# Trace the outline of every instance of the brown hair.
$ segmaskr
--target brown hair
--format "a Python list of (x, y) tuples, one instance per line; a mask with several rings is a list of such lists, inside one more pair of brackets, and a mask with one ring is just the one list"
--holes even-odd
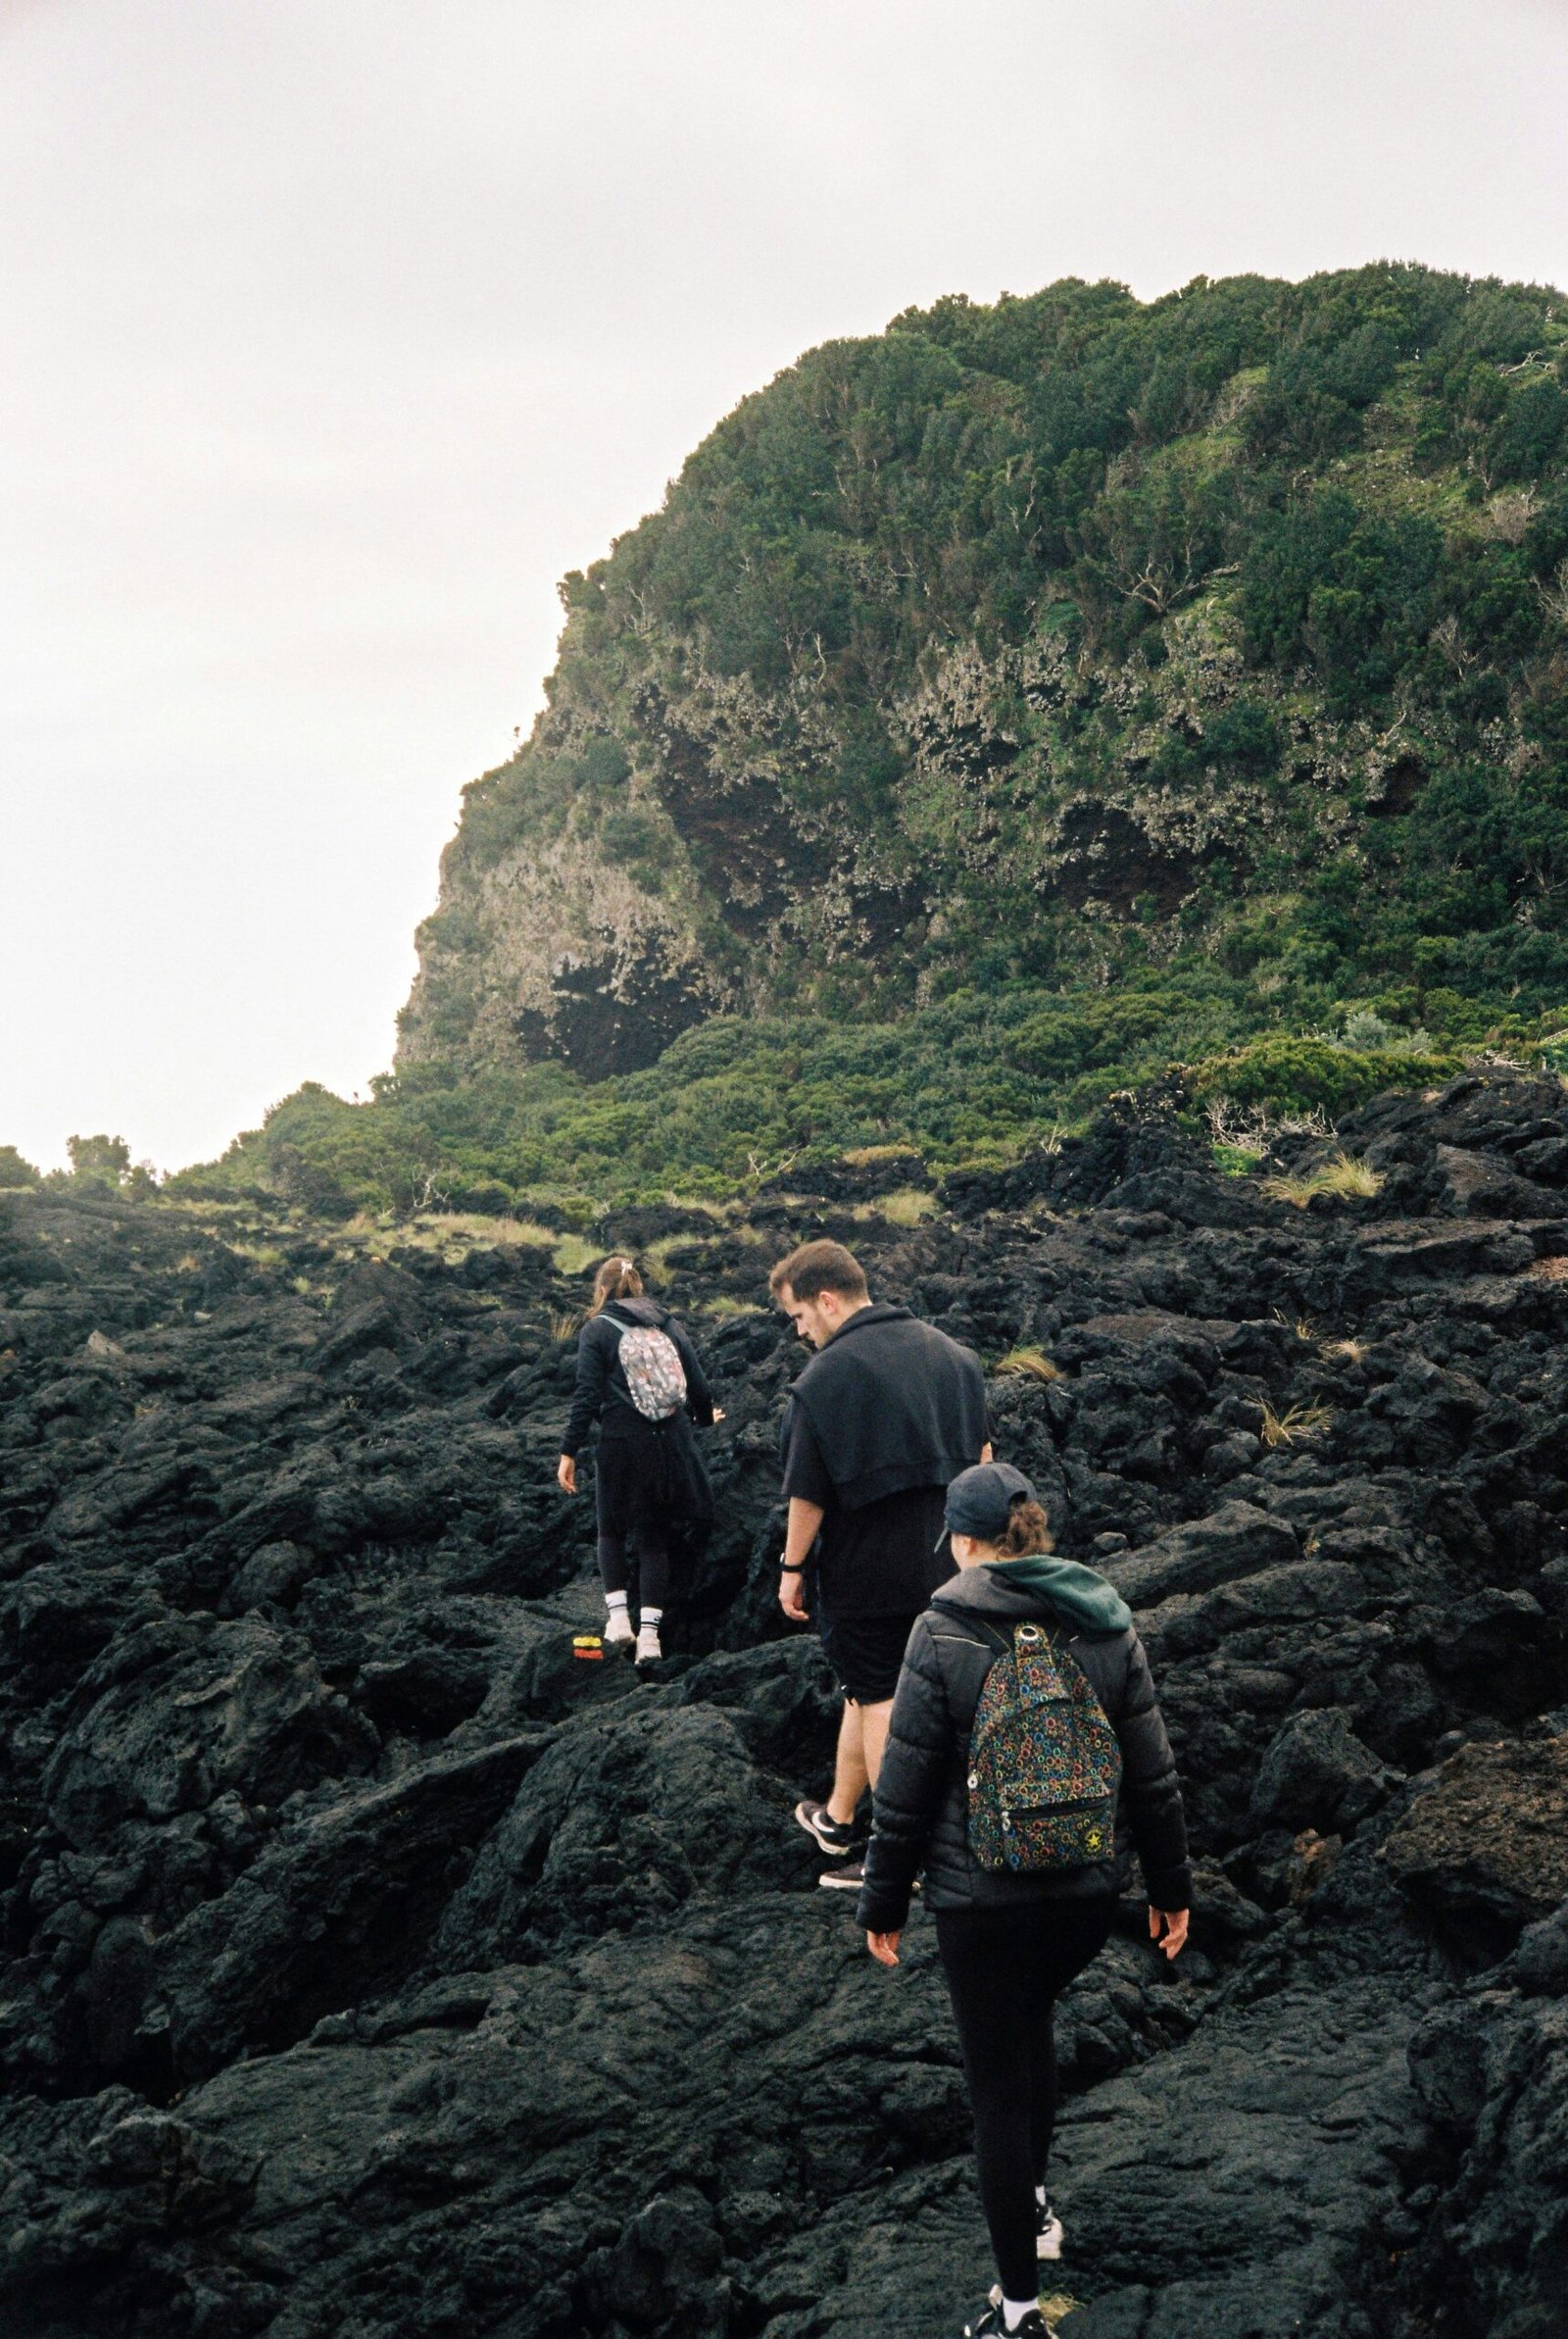
[(769, 1290), (776, 1298), (787, 1285), (797, 1301), (813, 1301), (826, 1291), (847, 1299), (863, 1301), (869, 1297), (866, 1277), (858, 1260), (844, 1245), (824, 1238), (803, 1243), (775, 1266), (769, 1276)]
[(1050, 1554), (1054, 1547), (1047, 1514), (1040, 1503), (1021, 1498), (1011, 1504), (1007, 1527), (992, 1546), (1003, 1559), (1013, 1559), (1034, 1554)]
[(643, 1280), (634, 1263), (628, 1257), (613, 1256), (602, 1262), (595, 1278), (593, 1298), (588, 1314), (595, 1317), (608, 1301), (640, 1296), (644, 1290)]

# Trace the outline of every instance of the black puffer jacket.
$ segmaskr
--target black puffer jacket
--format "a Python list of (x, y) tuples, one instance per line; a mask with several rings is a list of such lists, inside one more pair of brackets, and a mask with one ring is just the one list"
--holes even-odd
[[(1152, 1905), (1174, 1912), (1191, 1904), (1184, 1816), (1175, 1766), (1144, 1652), (1135, 1628), (1096, 1635), (1079, 1629), (1036, 1593), (1009, 1579), (1006, 1564), (969, 1568), (944, 1587), (911, 1628), (874, 1798), (874, 1823), (858, 1919), (868, 1932), (900, 1931), (906, 1920), (913, 1878), (924, 1865), (926, 1905), (937, 1911), (990, 1909), (1049, 1898), (1081, 1898), (1119, 1893), (1130, 1879), (1132, 1848), (1137, 1848)], [(972, 1619), (1005, 1635), (1024, 1617), (1057, 1624), (1117, 1734), (1124, 1767), (1113, 1856), (1079, 1869), (1023, 1874), (981, 1868), (967, 1846), (968, 1744), (980, 1694), (999, 1646)]]

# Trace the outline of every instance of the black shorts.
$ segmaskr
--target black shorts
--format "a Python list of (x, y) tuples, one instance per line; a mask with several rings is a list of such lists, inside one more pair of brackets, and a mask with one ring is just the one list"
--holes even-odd
[(899, 1614), (835, 1618), (822, 1614), (819, 1618), (819, 1632), (824, 1654), (840, 1687), (847, 1698), (859, 1705), (883, 1704), (894, 1697), (907, 1641), (915, 1619), (914, 1615)]

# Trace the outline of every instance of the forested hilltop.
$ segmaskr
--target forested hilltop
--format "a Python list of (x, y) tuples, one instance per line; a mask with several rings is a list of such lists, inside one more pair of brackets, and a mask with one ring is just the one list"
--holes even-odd
[(567, 617), (547, 709), (514, 759), (467, 788), (392, 1072), (362, 1109), (307, 1087), (200, 1180), (285, 1186), (396, 1208), (431, 1195), (479, 1208), (720, 1191), (797, 1160), (907, 1144), (938, 1170), (1005, 1156), (1085, 1116), (1112, 1089), (1171, 1071), (1186, 1103), (1343, 1111), (1383, 1086), (1427, 1082), (1486, 1050), (1539, 1063), (1568, 1016), (1568, 310), (1558, 292), (1384, 264), (1294, 283), (1239, 276), (1142, 304), (1120, 285), (1070, 280), (986, 308), (958, 296), (899, 316), (881, 336), (823, 345), (740, 406), (691, 457), (661, 509), (562, 588)]

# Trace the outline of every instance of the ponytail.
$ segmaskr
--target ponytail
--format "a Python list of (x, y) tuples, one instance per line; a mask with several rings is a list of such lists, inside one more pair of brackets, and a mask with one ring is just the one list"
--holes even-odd
[(1014, 1559), (1035, 1554), (1050, 1554), (1054, 1548), (1047, 1514), (1038, 1502), (1020, 1498), (1011, 1503), (1007, 1527), (992, 1546), (1000, 1559)]
[(588, 1312), (591, 1317), (597, 1315), (609, 1301), (640, 1296), (644, 1288), (641, 1276), (632, 1259), (621, 1256), (613, 1256), (602, 1262), (595, 1278), (593, 1299)]

